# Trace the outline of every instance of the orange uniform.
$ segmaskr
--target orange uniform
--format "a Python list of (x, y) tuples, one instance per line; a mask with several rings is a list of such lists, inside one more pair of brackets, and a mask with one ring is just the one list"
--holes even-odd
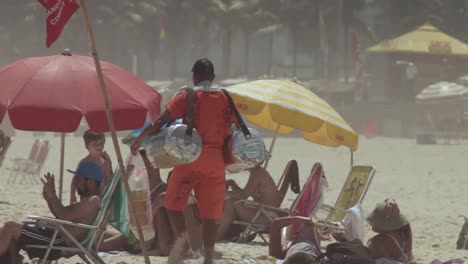
[[(225, 96), (221, 91), (217, 92), (202, 90), (194, 90), (194, 102), (193, 125), (200, 135), (202, 139), (203, 145), (201, 155), (195, 162), (175, 167), (171, 176), (166, 195), (166, 205), (169, 210), (177, 211), (181, 211), (185, 208), (191, 190), (194, 189), (200, 217), (204, 219), (216, 220), (222, 218), (225, 194), (225, 165), (223, 157), (223, 147), (225, 140), (230, 133), (230, 128), (232, 123), (236, 123), (234, 115), (230, 109), (228, 102)], [(170, 114), (172, 119), (185, 118), (187, 109), (187, 93), (183, 92), (177, 95), (166, 104), (166, 108)]]

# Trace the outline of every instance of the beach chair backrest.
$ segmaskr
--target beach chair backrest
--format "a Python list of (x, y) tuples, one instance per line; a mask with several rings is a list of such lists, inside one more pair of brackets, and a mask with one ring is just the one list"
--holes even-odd
[(99, 246), (102, 241), (104, 233), (108, 225), (111, 214), (113, 201), (116, 196), (116, 191), (122, 183), (122, 177), (119, 169), (117, 168), (114, 173), (112, 177), (106, 186), (103, 195), (101, 199), (101, 207), (93, 223), (94, 226), (97, 226), (97, 229), (89, 231), (86, 237), (81, 243), (84, 246), (89, 250), (97, 251)]
[[(294, 216), (311, 217), (317, 212), (320, 207), (323, 200), (323, 178), (324, 174), (322, 165), (319, 163), (315, 163), (311, 170), (309, 178), (304, 185), (302, 190), (292, 205), (290, 211), (290, 216)], [(296, 223), (292, 225), (292, 237), (295, 241), (299, 236), (300, 231), (301, 233), (302, 224)]]
[(35, 160), (36, 165), (34, 173), (35, 173), (39, 174), (47, 158), (49, 151), (49, 142), (48, 140), (44, 140), (40, 146), (39, 151)]
[(283, 172), (282, 177), (281, 176), (282, 182), (280, 183), (280, 187), (279, 189), (280, 193), (280, 197), (278, 200), (279, 202), (280, 203), (272, 206), (279, 207), (280, 207), (286, 195), (288, 189), (291, 184), (291, 181), (287, 178), (291, 177), (290, 173), (298, 173), (298, 167), (297, 162), (296, 160), (292, 160), (287, 163), (287, 164)]
[(290, 216), (298, 216), (311, 217), (320, 207), (321, 203), (323, 199), (323, 183), (322, 179), (324, 175), (323, 168), (321, 164), (317, 162), (312, 168), (308, 179), (305, 183), (302, 189), (291, 206), (290, 211)]
[(6, 136), (4, 140), (3, 147), (0, 152), (1, 153), (0, 158), (0, 169), (2, 166), (7, 152), (12, 143), (12, 139), (8, 136)]
[(336, 222), (341, 221), (344, 217), (346, 213), (342, 210), (347, 210), (356, 205), (360, 205), (362, 202), (367, 192), (369, 186), (375, 173), (375, 168), (371, 166), (353, 166), (349, 174), (337, 199), (335, 204), (335, 208), (343, 209), (341, 210), (333, 210), (327, 218), (331, 222)]
[(28, 158), (28, 160), (33, 161), (35, 161), (37, 157), (41, 143), (41, 141), (40, 139), (36, 139), (34, 142), (29, 155)]

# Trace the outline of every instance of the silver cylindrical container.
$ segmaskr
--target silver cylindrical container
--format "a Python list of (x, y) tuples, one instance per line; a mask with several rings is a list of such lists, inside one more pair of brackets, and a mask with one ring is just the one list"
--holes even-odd
[(150, 137), (144, 147), (146, 150), (148, 158), (155, 168), (170, 168), (176, 166), (193, 162), (200, 156), (202, 148), (202, 140), (198, 132), (194, 128), (192, 134), (191, 141), (187, 142), (186, 139), (186, 132), (187, 126), (184, 124), (178, 124), (161, 129), (159, 133)]
[(264, 142), (260, 135), (255, 129), (249, 128), (251, 134), (251, 138), (247, 139), (244, 135), (241, 130), (234, 131), (228, 143), (225, 155), (226, 155), (226, 160), (228, 164), (226, 164), (226, 170), (230, 173), (236, 173), (241, 171), (250, 169), (262, 163), (266, 159), (267, 155)]

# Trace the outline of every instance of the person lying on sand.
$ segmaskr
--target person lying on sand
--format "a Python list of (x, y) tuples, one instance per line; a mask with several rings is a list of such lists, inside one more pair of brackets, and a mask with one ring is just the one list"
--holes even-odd
[[(235, 203), (240, 200), (245, 200), (251, 197), (256, 202), (275, 207), (279, 207), (280, 206), (290, 184), (293, 185), (292, 189), (299, 191), (299, 176), (297, 162), (289, 163), (284, 181), (280, 189), (277, 189), (276, 185), (272, 177), (266, 169), (261, 167), (261, 164), (249, 170), (250, 173), (248, 181), (244, 188), (240, 188), (234, 180), (226, 180), (226, 188), (231, 189), (226, 192), (226, 198), (224, 207), (223, 218), (217, 233), (217, 240), (219, 241), (224, 239), (234, 220), (249, 221), (254, 217), (258, 210), (243, 205), (243, 204)], [(262, 215), (257, 219), (257, 223), (262, 224), (270, 224), (270, 220), (266, 216)]]
[[(378, 203), (372, 212), (368, 215), (366, 219), (372, 230), (378, 234), (371, 238), (369, 240), (367, 244), (369, 251), (371, 257), (375, 259), (377, 264), (386, 264), (411, 263), (414, 259), (412, 252), (412, 234), (410, 224), (406, 217), (400, 212), (398, 205), (395, 200), (391, 198), (387, 198), (384, 202)], [(345, 237), (339, 233), (332, 234), (338, 241), (342, 241)]]
[[(369, 240), (368, 247), (371, 257), (375, 259), (377, 264), (391, 264), (406, 263), (414, 258), (411, 253), (412, 246), (411, 237), (411, 230), (408, 222), (404, 216), (400, 214), (398, 206), (394, 199), (388, 198), (383, 203), (379, 203), (371, 214), (367, 218), (368, 223), (372, 226), (374, 231), (380, 233)], [(284, 264), (309, 263), (319, 263), (314, 261), (320, 252), (319, 235), (313, 232), (315, 225), (310, 218), (296, 216), (294, 217), (284, 217), (275, 219), (272, 224), (270, 234), (269, 255), (279, 259), (284, 259)], [(293, 224), (301, 224), (298, 238), (292, 238), (292, 230)], [(339, 242), (345, 240), (344, 233), (336, 232), (331, 235)], [(284, 247), (282, 241), (292, 241), (291, 245)], [(285, 232), (282, 231), (285, 226), (286, 228)]]
[[(54, 175), (49, 173), (45, 174), (41, 180), (44, 184), (42, 194), (49, 207), (52, 214), (58, 219), (89, 225), (93, 222), (100, 208), (100, 182), (104, 179), (104, 174), (101, 168), (96, 164), (92, 162), (81, 162), (75, 174), (77, 191), (80, 196), (80, 201), (72, 205), (64, 206), (57, 196), (55, 188)], [(54, 233), (53, 231), (42, 228), (37, 228), (28, 224), (14, 221), (9, 221), (2, 224), (0, 228), (0, 263), (11, 263), (8, 261), (15, 261), (18, 256), (19, 249), (22, 249), (26, 251), (30, 259), (44, 257), (47, 249), (36, 249), (26, 248), (25, 245), (42, 245), (46, 246), (50, 244)], [(87, 233), (87, 229), (70, 226), (66, 229), (77, 241), (81, 241)], [(63, 238), (59, 232), (53, 246), (68, 246), (72, 244), (65, 235)], [(48, 260), (54, 260), (61, 257), (61, 251), (51, 250)]]
[[(291, 217), (283, 217), (275, 219), (272, 224), (270, 232), (269, 255), (279, 259), (284, 259), (284, 264), (297, 264), (310, 263), (310, 264), (321, 263), (315, 260), (321, 255), (320, 248), (320, 243), (315, 232), (315, 225), (310, 218), (298, 216), (293, 216)], [(292, 230), (294, 224), (299, 224), (301, 231), (297, 239), (292, 239)], [(283, 248), (282, 241), (293, 241), (295, 242)], [(283, 232), (284, 228), (286, 228), (285, 232)]]

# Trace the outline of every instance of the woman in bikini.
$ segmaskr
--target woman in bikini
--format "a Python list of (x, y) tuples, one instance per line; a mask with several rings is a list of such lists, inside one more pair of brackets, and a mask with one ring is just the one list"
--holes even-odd
[[(374, 232), (379, 233), (368, 241), (369, 254), (375, 259), (377, 264), (384, 264), (413, 263), (414, 257), (412, 253), (412, 234), (409, 222), (405, 216), (399, 212), (396, 202), (392, 199), (387, 199), (385, 203), (379, 203), (367, 218), (367, 222), (371, 225)], [(394, 213), (388, 213), (388, 203), (393, 204)]]

